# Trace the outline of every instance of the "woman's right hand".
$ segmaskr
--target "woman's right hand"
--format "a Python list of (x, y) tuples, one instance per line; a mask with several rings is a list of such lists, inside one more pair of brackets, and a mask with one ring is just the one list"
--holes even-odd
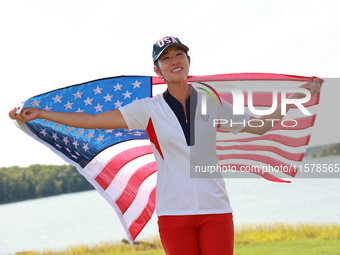
[(31, 107), (22, 109), (21, 114), (16, 114), (18, 109), (15, 108), (9, 112), (9, 117), (12, 119), (17, 120), (22, 122), (26, 122), (37, 119), (44, 119), (58, 123), (68, 126), (77, 128), (92, 129), (115, 129), (128, 128), (127, 124), (120, 110), (116, 109), (107, 111), (92, 115), (87, 113), (79, 112), (67, 112), (49, 111), (42, 109)]
[(14, 120), (17, 120), (22, 122), (26, 122), (40, 118), (39, 117), (39, 115), (41, 111), (42, 110), (37, 108), (31, 107), (25, 108), (21, 110), (20, 114), (16, 114), (18, 108), (15, 107), (14, 109), (9, 112), (9, 117)]

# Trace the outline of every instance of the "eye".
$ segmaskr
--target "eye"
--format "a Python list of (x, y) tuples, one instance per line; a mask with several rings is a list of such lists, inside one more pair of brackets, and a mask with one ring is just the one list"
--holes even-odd
[(164, 57), (163, 60), (165, 60), (169, 59), (169, 57)]

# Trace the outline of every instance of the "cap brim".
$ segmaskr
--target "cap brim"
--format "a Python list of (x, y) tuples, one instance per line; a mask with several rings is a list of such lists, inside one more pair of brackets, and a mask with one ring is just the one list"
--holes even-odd
[(190, 50), (189, 49), (186, 45), (178, 43), (172, 43), (174, 44), (169, 44), (164, 47), (154, 59), (154, 61), (155, 63), (158, 59), (166, 49), (170, 46), (177, 46), (181, 48), (186, 52)]

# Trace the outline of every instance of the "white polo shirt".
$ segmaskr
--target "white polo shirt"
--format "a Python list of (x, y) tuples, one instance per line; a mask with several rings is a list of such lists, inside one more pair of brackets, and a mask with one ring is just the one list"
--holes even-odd
[[(190, 171), (194, 171), (195, 166), (216, 166), (218, 162), (216, 151), (216, 132), (217, 128), (213, 126), (213, 119), (224, 119), (231, 120), (235, 123), (247, 122), (250, 116), (248, 114), (242, 115), (233, 115), (231, 105), (223, 100), (222, 106), (214, 103), (210, 96), (206, 96), (209, 118), (205, 121), (201, 115), (201, 94), (193, 88), (190, 97), (187, 102), (188, 116), (185, 120), (184, 110), (180, 103), (167, 92), (160, 94), (153, 98), (145, 98), (119, 108), (130, 130), (137, 129), (143, 129), (147, 131), (158, 166), (156, 196), (156, 212), (158, 216), (167, 215), (187, 215), (228, 213), (232, 212), (222, 173), (216, 173), (198, 177), (192, 177)], [(241, 123), (232, 127), (228, 124), (222, 127), (234, 133), (238, 132), (244, 127)], [(188, 129), (190, 125), (191, 142), (188, 138)], [(194, 100), (194, 104), (190, 106), (190, 98)]]

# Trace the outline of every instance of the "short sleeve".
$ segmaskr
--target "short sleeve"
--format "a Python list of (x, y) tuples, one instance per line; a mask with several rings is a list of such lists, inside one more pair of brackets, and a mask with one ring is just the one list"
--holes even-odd
[(127, 124), (129, 130), (140, 129), (145, 130), (148, 124), (148, 123), (152, 109), (152, 105), (151, 98), (143, 98), (145, 99), (138, 100), (119, 108), (119, 109), (123, 116)]
[(220, 110), (219, 117), (222, 120), (221, 123), (225, 123), (226, 121), (226, 124), (221, 124), (220, 128), (224, 130), (229, 131), (235, 134), (236, 134), (242, 130), (247, 124), (250, 118), (249, 114), (245, 112), (244, 114), (238, 115), (234, 115), (233, 112), (233, 106), (229, 103), (222, 99), (222, 105)]

